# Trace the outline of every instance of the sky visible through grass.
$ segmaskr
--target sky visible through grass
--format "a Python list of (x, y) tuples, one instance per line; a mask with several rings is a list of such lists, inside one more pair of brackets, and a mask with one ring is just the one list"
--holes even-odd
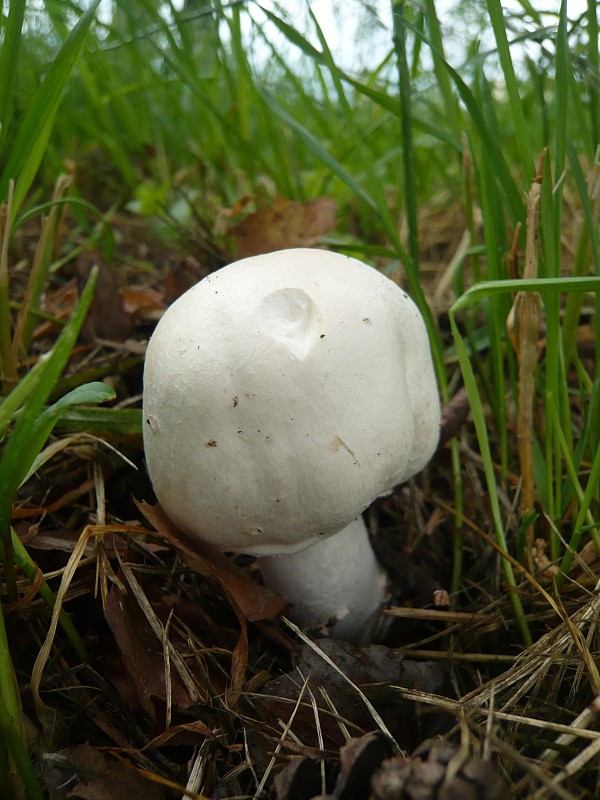
[[(383, 59), (391, 47), (392, 13), (390, 0), (348, 0), (344, 3), (327, 0), (280, 0), (266, 0), (259, 4), (276, 13), (278, 9), (283, 10), (299, 29), (309, 31), (307, 6), (316, 16), (338, 65), (343, 69), (355, 72), (374, 69)], [(464, 12), (457, 12), (461, 4), (455, 0), (437, 0), (436, 9), (442, 26), (449, 33), (445, 41), (447, 59), (457, 68), (463, 63), (467, 43), (472, 39), (473, 31)], [(549, 0), (542, 5), (544, 13), (542, 19), (544, 25), (556, 25), (560, 6), (559, 0)], [(586, 0), (568, 0), (568, 12), (570, 19), (576, 19), (585, 13)], [(494, 42), (491, 27), (482, 35), (481, 46), (482, 52), (493, 48)], [(522, 5), (514, 0), (502, 4), (505, 14), (522, 12)], [(513, 56), (518, 63), (525, 52), (525, 46), (513, 47)], [(258, 7), (254, 13), (257, 19), (261, 16)], [(308, 37), (316, 46), (317, 42), (308, 32)], [(282, 48), (288, 47), (282, 38)]]

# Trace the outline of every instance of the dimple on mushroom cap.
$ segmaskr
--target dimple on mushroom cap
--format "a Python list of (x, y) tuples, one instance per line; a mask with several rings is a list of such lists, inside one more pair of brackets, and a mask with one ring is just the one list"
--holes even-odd
[(144, 441), (148, 470), (157, 496), (166, 513), (183, 529), (227, 550), (263, 555), (301, 550), (320, 536), (338, 532), (378, 496), (419, 471), (432, 455), (438, 439), (439, 404), (425, 327), (416, 306), (392, 281), (355, 259), (325, 251), (304, 249), (278, 252), (238, 261), (210, 275), (179, 298), (165, 313), (149, 343), (144, 374)]

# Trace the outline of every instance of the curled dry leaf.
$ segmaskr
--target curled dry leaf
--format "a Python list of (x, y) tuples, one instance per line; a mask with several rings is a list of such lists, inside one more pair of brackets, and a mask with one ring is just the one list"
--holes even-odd
[(370, 797), (371, 777), (385, 758), (392, 755), (393, 747), (391, 742), (381, 732), (377, 731), (351, 740), (340, 749), (341, 770), (335, 786), (334, 795), (337, 800), (351, 800), (355, 797)]
[(321, 774), (318, 762), (310, 757), (300, 757), (294, 759), (282, 770), (275, 777), (273, 783), (275, 800), (310, 800), (319, 793), (321, 786)]
[(175, 548), (184, 562), (193, 569), (202, 574), (214, 577), (219, 581), (235, 609), (236, 605), (247, 620), (254, 621), (276, 617), (286, 607), (287, 601), (277, 595), (272, 591), (254, 581), (245, 571), (240, 568), (225, 555), (206, 542), (188, 537), (170, 520), (160, 506), (136, 501), (136, 506), (157, 532)]
[(463, 386), (456, 393), (442, 408), (442, 414), (440, 424), (440, 437), (438, 448), (442, 447), (452, 438), (459, 433), (462, 426), (467, 420), (470, 410), (470, 405), (468, 395), (466, 390)]
[(176, 550), (186, 564), (202, 574), (214, 577), (219, 581), (239, 621), (241, 629), (239, 639), (232, 653), (231, 672), (231, 680), (227, 693), (228, 707), (235, 708), (244, 685), (248, 658), (248, 645), (247, 620), (253, 621), (274, 617), (284, 609), (287, 602), (265, 587), (252, 580), (250, 576), (214, 547), (203, 541), (186, 537), (167, 516), (159, 505), (151, 506), (145, 502), (136, 502), (138, 508), (150, 523)]
[(242, 258), (289, 248), (310, 247), (316, 244), (335, 227), (335, 215), (337, 206), (334, 200), (324, 197), (306, 201), (290, 201), (280, 197), (273, 204), (247, 216), (244, 221), (230, 231), (235, 245), (235, 251), (238, 258)]

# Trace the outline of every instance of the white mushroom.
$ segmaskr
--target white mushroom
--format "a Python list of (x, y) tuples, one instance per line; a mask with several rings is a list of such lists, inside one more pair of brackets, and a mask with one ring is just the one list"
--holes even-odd
[(144, 443), (149, 474), (161, 507), (181, 529), (224, 550), (258, 555), (265, 582), (294, 603), (292, 617), (304, 627), (331, 623), (336, 637), (364, 641), (384, 597), (385, 577), (373, 554), (360, 513), (376, 498), (420, 471), (431, 457), (438, 442), (440, 408), (426, 330), (417, 307), (397, 285), (376, 270), (352, 258), (321, 250), (295, 249), (244, 259), (213, 273), (180, 297), (164, 314), (149, 343), (144, 374)]

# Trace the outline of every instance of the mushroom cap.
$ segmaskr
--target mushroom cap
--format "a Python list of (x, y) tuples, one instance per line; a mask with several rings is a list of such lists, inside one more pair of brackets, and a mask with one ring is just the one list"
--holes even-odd
[(421, 470), (437, 448), (440, 408), (426, 328), (417, 308), (404, 291), (378, 271), (352, 258), (322, 250), (296, 249), (270, 253), (235, 262), (206, 277), (180, 297), (164, 314), (150, 340), (145, 361), (143, 411), (144, 444), (148, 471), (159, 503), (180, 528), (225, 550), (264, 556), (295, 552), (345, 527), (375, 499)]

